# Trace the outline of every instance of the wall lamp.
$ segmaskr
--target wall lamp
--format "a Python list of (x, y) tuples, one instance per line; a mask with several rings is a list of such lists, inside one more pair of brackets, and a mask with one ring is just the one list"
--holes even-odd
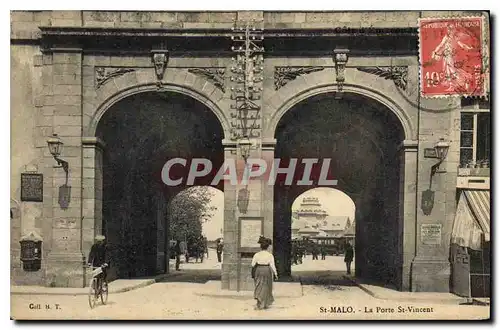
[(53, 134), (53, 136), (48, 139), (47, 142), (49, 149), (49, 150), (51, 154), (57, 162), (58, 164), (59, 165), (55, 167), (58, 168), (62, 167), (66, 174), (66, 179), (68, 176), (68, 172), (69, 166), (68, 162), (63, 160), (59, 157), (61, 153), (64, 144), (63, 143), (57, 134)]
[(439, 159), (438, 163), (432, 166), (431, 171), (431, 177), (436, 173), (443, 173), (446, 171), (439, 171), (439, 167), (442, 163), (446, 157), (449, 149), (449, 142), (444, 140), (444, 138), (442, 138), (435, 144), (434, 149), (435, 156), (431, 158), (435, 158)]

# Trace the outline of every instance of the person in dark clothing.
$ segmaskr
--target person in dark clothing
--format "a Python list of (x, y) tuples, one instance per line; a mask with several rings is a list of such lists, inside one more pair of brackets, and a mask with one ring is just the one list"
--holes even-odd
[(352, 245), (348, 242), (345, 247), (345, 253), (344, 262), (346, 263), (347, 273), (347, 274), (351, 274), (351, 264), (353, 260), (354, 253)]
[(319, 252), (318, 248), (316, 244), (313, 244), (312, 251), (312, 259), (314, 260), (318, 260), (318, 256)]
[(320, 247), (321, 260), (326, 260), (326, 250), (324, 246), (322, 244)]
[(303, 258), (305, 255), (304, 247), (303, 247), (301, 243), (297, 248), (298, 258), (298, 263), (301, 264), (303, 263)]
[(298, 262), (298, 256), (297, 247), (295, 242), (292, 242), (291, 246), (291, 250), (292, 264), (295, 264), (295, 266)]
[(180, 266), (181, 250), (181, 245), (180, 247), (181, 241), (177, 239), (174, 250), (175, 251), (176, 261), (176, 270), (178, 271), (180, 270)]
[(221, 262), (222, 260), (223, 245), (223, 241), (221, 238), (217, 243), (217, 247), (216, 249), (218, 262)]
[[(95, 238), (95, 242), (91, 247), (88, 259), (88, 263), (89, 267), (97, 268), (98, 267), (102, 267), (106, 262), (106, 248), (105, 237), (101, 235), (97, 235)], [(106, 267), (103, 267), (102, 272), (97, 277), (97, 284), (100, 288), (100, 281), (106, 278), (107, 274)]]

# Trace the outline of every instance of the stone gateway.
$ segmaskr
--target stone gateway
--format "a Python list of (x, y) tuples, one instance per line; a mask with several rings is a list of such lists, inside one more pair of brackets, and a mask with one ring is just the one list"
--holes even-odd
[[(490, 151), (489, 102), (484, 98), (423, 98), (419, 89), (419, 18), (451, 16), (484, 16), (485, 31), (489, 31), (488, 12), (299, 12), (265, 11), (187, 12), (69, 11), (12, 11), (11, 16), (11, 116), (12, 120), (11, 199), (11, 254), (11, 277), (13, 284), (79, 288), (87, 284), (90, 273), (85, 261), (96, 235), (105, 235), (109, 246), (109, 279), (154, 276), (168, 272), (171, 234), (166, 223), (168, 202), (187, 186), (189, 166), (172, 165), (180, 174), (168, 173), (171, 180), (183, 177), (176, 185), (165, 185), (163, 167), (171, 159), (206, 159), (213, 166), (210, 174), (196, 176), (196, 185), (208, 185), (224, 163), (245, 164), (252, 159), (329, 159), (328, 167), (333, 176), (325, 177), (354, 201), (356, 209), (355, 276), (406, 291), (450, 292), (451, 270), (450, 255), (451, 235), (465, 235), (455, 227), (458, 196), (471, 190), (489, 193), (489, 159)], [(224, 245), (220, 287), (225, 290), (253, 290), (249, 271), (249, 241), (259, 234), (273, 239), (272, 249), (281, 281), (291, 277), (291, 204), (302, 192), (320, 185), (316, 179), (305, 185), (268, 184), (265, 175), (242, 182), (215, 181), (214, 186), (224, 192)], [(32, 231), (43, 239), (40, 270), (23, 270), (19, 239)], [(43, 179), (34, 191), (19, 179), (27, 167), (36, 167)], [(424, 150), (435, 147), (442, 137), (447, 144), (445, 156), (426, 158)], [(425, 215), (420, 204), (422, 192), (433, 190), (433, 208)], [(56, 133), (63, 147), (55, 160), (46, 143)], [(60, 204), (59, 193), (62, 185), (72, 188)], [(482, 230), (489, 230), (489, 217), (481, 217)], [(67, 169), (55, 166), (60, 159), (67, 163)], [(286, 175), (286, 164), (281, 165), (279, 176)], [(351, 311), (335, 306), (343, 314)], [(439, 162), (439, 171), (430, 170)]]

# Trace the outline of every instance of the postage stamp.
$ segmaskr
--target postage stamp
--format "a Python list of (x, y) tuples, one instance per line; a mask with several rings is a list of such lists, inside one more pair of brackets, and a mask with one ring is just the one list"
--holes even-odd
[(490, 184), (491, 127), (488, 92), (482, 82), (487, 78), (487, 53), (483, 46), (487, 13), (460, 11), (452, 18), (425, 18), (425, 11), (213, 11), (48, 10), (42, 11), (11, 11), (10, 52), (11, 73), (10, 132), (10, 162), (10, 290), (11, 318), (17, 320), (390, 320), (486, 320), (490, 318), (491, 281)]
[(453, 18), (427, 18), (419, 20), (420, 73), (421, 93), (423, 97), (470, 96), (485, 96), (485, 67), (483, 45), (484, 21), (483, 17), (455, 17)]

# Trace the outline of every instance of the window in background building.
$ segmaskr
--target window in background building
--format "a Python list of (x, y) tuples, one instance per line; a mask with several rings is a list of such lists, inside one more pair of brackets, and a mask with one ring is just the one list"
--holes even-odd
[(475, 100), (465, 99), (462, 103), (460, 142), (460, 167), (489, 167), (491, 147), (491, 128), (489, 102), (484, 100)]

